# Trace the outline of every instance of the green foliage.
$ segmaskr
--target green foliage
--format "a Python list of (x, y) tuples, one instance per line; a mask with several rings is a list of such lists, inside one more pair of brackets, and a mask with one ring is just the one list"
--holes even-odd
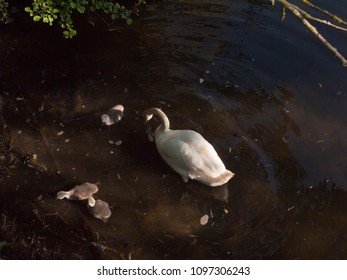
[(73, 13), (77, 12), (81, 14), (88, 12), (92, 12), (101, 11), (107, 14), (110, 14), (111, 19), (114, 20), (120, 19), (125, 21), (129, 26), (132, 22), (132, 16), (134, 13), (138, 13), (140, 6), (146, 3), (145, 0), (134, 0), (133, 9), (126, 8), (126, 7), (115, 1), (95, 0), (32, 0), (32, 7), (25, 7), (25, 11), (29, 13), (32, 18), (35, 22), (41, 21), (52, 26), (56, 21), (63, 30), (63, 35), (67, 38), (73, 38), (78, 32), (74, 29), (74, 25), (72, 17)]
[(3, 0), (0, 0), (0, 22), (5, 23), (7, 23), (11, 21), (12, 20), (10, 16), (9, 6), (7, 1)]

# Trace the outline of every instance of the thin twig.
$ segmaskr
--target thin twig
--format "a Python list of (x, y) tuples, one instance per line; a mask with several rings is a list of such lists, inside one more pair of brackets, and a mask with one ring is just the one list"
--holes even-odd
[(343, 31), (347, 31), (347, 28), (342, 27), (332, 23), (326, 20), (321, 19), (314, 17), (305, 11), (298, 7), (299, 12), (305, 17), (312, 20), (320, 23), (325, 24), (332, 27)]
[(333, 14), (328, 11), (321, 8), (311, 3), (307, 0), (301, 0), (301, 2), (302, 2), (308, 6), (324, 14), (338, 22), (344, 25), (347, 25), (347, 22), (346, 22), (337, 16)]
[(305, 17), (300, 11), (301, 9), (297, 6), (292, 4), (285, 0), (276, 0), (290, 10), (306, 27), (307, 28), (314, 34), (314, 36), (318, 38), (333, 54), (342, 62), (343, 66), (347, 66), (347, 61), (345, 57), (333, 46), (321, 35), (318, 31)]

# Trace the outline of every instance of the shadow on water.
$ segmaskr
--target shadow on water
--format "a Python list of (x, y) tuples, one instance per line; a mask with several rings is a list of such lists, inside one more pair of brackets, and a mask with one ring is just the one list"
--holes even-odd
[[(279, 7), (245, 1), (187, 1), (149, 3), (146, 12), (132, 28), (111, 32), (80, 22), (80, 33), (76, 39), (67, 41), (44, 26), (36, 26), (20, 20), (1, 31), (1, 137), (0, 240), (8, 242), (1, 252), (2, 258), (93, 259), (329, 259), (346, 259), (346, 206), (347, 156), (345, 116), (346, 94), (345, 70), (289, 16), (286, 23), (278, 23)], [(217, 188), (210, 188), (193, 181), (186, 184), (163, 161), (146, 135), (146, 128), (140, 116), (140, 111), (153, 106), (161, 107), (167, 114), (173, 128), (196, 130), (212, 143), (227, 167), (237, 175), (225, 185)], [(90, 216), (85, 201), (56, 200), (56, 193), (84, 182), (99, 183), (97, 197), (111, 204), (112, 215), (106, 224)], [(102, 126), (100, 116), (115, 104), (123, 104), (126, 110), (123, 119), (113, 126)]]

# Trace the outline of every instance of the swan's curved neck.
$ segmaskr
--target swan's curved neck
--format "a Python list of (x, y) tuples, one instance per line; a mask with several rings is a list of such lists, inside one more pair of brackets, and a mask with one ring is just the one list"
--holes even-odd
[(146, 109), (145, 113), (147, 116), (150, 115), (156, 115), (160, 118), (162, 122), (160, 126), (156, 129), (165, 131), (169, 129), (170, 127), (170, 123), (168, 118), (164, 112), (157, 108), (151, 108), (147, 110)]
[(164, 112), (159, 109), (157, 109), (158, 110), (155, 110), (157, 115), (157, 117), (158, 115), (162, 122), (163, 123), (159, 126), (164, 130), (168, 130), (170, 127), (170, 123), (168, 118)]

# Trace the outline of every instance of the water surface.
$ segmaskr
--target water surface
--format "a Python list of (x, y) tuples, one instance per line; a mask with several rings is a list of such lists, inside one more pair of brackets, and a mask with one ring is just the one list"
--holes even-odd
[[(9, 240), (8, 232), (17, 230), (19, 236), (11, 246), (2, 250), (4, 258), (59, 258), (186, 259), (277, 259), (346, 259), (346, 192), (347, 185), (346, 68), (288, 12), (284, 22), (280, 21), (281, 6), (249, 1), (186, 1), (152, 2), (133, 27), (110, 32), (100, 24), (94, 27), (81, 21), (77, 39), (67, 41), (48, 28), (21, 22), (7, 26), (1, 33), (1, 91), (5, 140), (13, 147), (11, 152), (18, 158), (4, 174), (1, 187), (2, 239)], [(212, 143), (227, 167), (237, 175), (225, 185), (218, 188), (210, 188), (191, 181), (187, 184), (165, 164), (146, 135), (146, 128), (140, 116), (140, 111), (154, 106), (162, 108), (168, 115), (173, 129), (194, 129)], [(86, 203), (55, 200), (56, 193), (86, 181), (100, 184), (97, 197), (111, 204), (113, 214), (106, 224), (89, 216)], [(110, 127), (102, 126), (100, 116), (115, 104), (124, 104), (125, 116), (120, 122)], [(344, 53), (346, 34), (317, 26)], [(347, 5), (342, 1), (316, 1), (320, 5), (347, 18)], [(15, 248), (37, 248), (31, 254), (22, 249), (22, 256), (15, 255)], [(200, 217), (209, 215), (208, 223), (201, 226)]]

